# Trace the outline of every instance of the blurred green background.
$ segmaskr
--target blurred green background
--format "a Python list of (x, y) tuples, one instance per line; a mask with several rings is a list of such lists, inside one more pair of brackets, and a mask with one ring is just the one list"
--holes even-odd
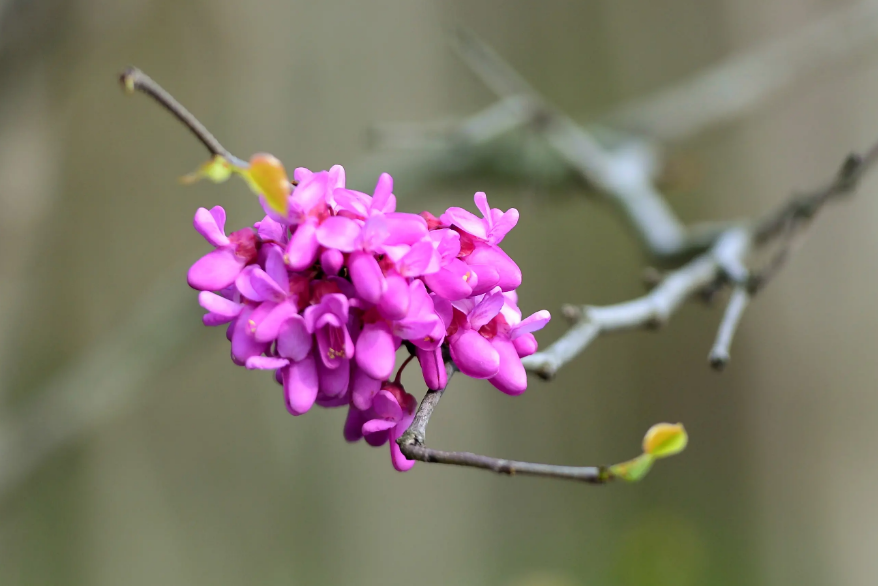
[[(423, 121), (472, 113), (495, 99), (447, 47), (447, 27), (464, 24), (492, 45), (553, 102), (583, 122), (735, 53), (777, 38), (851, 3), (838, 0), (362, 0), (311, 2), (304, 0), (0, 0), (0, 585), (306, 584), (523, 586), (872, 585), (878, 572), (876, 333), (878, 180), (867, 180), (855, 200), (826, 211), (796, 261), (751, 305), (733, 349), (733, 363), (719, 376), (705, 362), (722, 311), (691, 303), (661, 331), (603, 338), (550, 383), (533, 379), (526, 395), (509, 399), (485, 383), (455, 379), (429, 429), (432, 446), (563, 464), (606, 464), (635, 456), (644, 430), (657, 421), (684, 421), (691, 439), (685, 454), (662, 463), (640, 484), (598, 487), (420, 464), (407, 474), (394, 473), (386, 451), (343, 442), (343, 411), (318, 409), (294, 420), (270, 376), (232, 366), (222, 330), (202, 328), (195, 294), (185, 284), (185, 267), (207, 250), (190, 223), (197, 206), (224, 205), (233, 228), (257, 221), (261, 210), (241, 182), (183, 188), (174, 180), (207, 159), (201, 146), (164, 112), (141, 96), (124, 98), (114, 77), (128, 64), (140, 66), (179, 98), (237, 155), (269, 150), (291, 167), (346, 165), (350, 185), (369, 191), (381, 170), (394, 173), (401, 210), (472, 206), (472, 192), (486, 190), (495, 207), (519, 207), (522, 221), (503, 245), (522, 267), (521, 305), (526, 314), (545, 307), (559, 317), (537, 337), (544, 346), (565, 331), (559, 308), (565, 302), (606, 304), (641, 295), (642, 252), (613, 212), (547, 166), (530, 173), (500, 173), (496, 164), (440, 165), (427, 153), (376, 153), (367, 143), (372, 122)], [(758, 109), (675, 148), (698, 176), (668, 196), (686, 222), (752, 216), (829, 176), (848, 151), (865, 147), (878, 135), (878, 41), (870, 48), (802, 80)], [(409, 369), (408, 390), (420, 396), (417, 373)]]

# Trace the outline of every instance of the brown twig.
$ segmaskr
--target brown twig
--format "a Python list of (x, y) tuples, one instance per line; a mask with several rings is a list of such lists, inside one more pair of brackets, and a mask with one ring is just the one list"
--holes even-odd
[[(444, 390), (429, 390), (419, 405), (414, 420), (407, 430), (397, 441), (401, 451), (408, 459), (429, 463), (436, 463), (484, 469), (507, 475), (528, 475), (576, 480), (594, 484), (604, 484), (614, 478), (607, 467), (575, 467), (526, 462), (502, 459), (466, 452), (451, 452), (432, 449), (425, 446), (426, 428), (443, 394)], [(449, 383), (455, 371), (454, 364), (447, 360), (446, 367)]]
[(138, 68), (129, 66), (120, 76), (120, 82), (125, 90), (130, 93), (139, 91), (149, 96), (173, 115), (191, 131), (213, 156), (220, 156), (236, 166), (246, 168), (249, 164), (231, 154), (201, 122), (160, 85)]

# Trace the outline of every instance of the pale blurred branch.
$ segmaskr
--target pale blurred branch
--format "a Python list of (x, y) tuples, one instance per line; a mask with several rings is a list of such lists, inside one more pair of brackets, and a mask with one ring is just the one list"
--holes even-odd
[[(709, 360), (714, 369), (722, 369), (729, 359), (731, 340), (750, 298), (789, 257), (796, 234), (805, 228), (826, 202), (837, 196), (851, 192), (878, 156), (878, 144), (863, 156), (851, 155), (831, 182), (813, 193), (795, 198), (764, 219), (748, 225), (719, 228), (706, 238), (702, 229), (694, 239), (677, 218), (654, 183), (656, 171), (655, 145), (650, 139), (632, 139), (622, 148), (606, 149), (585, 130), (545, 101), (494, 51), (470, 33), (462, 31), (455, 35), (453, 45), (466, 63), (488, 86), (506, 100), (513, 91), (526, 97), (542, 115), (544, 122), (539, 132), (566, 162), (617, 206), (633, 227), (648, 251), (655, 257), (670, 262), (699, 250), (700, 246), (710, 241), (709, 251), (671, 271), (653, 291), (640, 299), (605, 307), (582, 307), (571, 330), (546, 349), (523, 360), (525, 367), (545, 378), (552, 378), (559, 368), (575, 357), (602, 333), (662, 325), (691, 296), (709, 286), (733, 284), (733, 294)], [(776, 55), (788, 56), (790, 46), (822, 48), (835, 35), (845, 35), (849, 19), (837, 19), (765, 50), (778, 67), (787, 62)], [(751, 248), (764, 246), (782, 234), (785, 238), (769, 270), (752, 278), (745, 262)], [(705, 101), (700, 82), (692, 92), (699, 103)], [(721, 95), (725, 80), (709, 75)], [(727, 71), (733, 81), (740, 67), (720, 68), (720, 72)], [(713, 113), (739, 112), (742, 108), (718, 108)], [(767, 93), (776, 85), (763, 85), (759, 93)], [(715, 116), (703, 116), (699, 124), (707, 124)], [(878, 35), (877, 17), (873, 34)]]

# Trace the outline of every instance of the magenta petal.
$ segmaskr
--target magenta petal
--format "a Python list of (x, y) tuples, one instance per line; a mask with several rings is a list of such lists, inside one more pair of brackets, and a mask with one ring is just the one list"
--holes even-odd
[(360, 234), (359, 247), (368, 252), (375, 252), (386, 241), (390, 234), (390, 230), (384, 216), (380, 214), (372, 216), (366, 221)]
[(317, 241), (323, 246), (327, 248), (336, 249), (343, 252), (352, 252), (355, 248), (355, 242), (361, 231), (360, 225), (352, 219), (341, 216), (333, 216), (323, 221), (316, 232)]
[(499, 210), (492, 210), (493, 224), (488, 235), (489, 242), (495, 245), (499, 244), (510, 230), (518, 223), (519, 218), (519, 214), (518, 210), (514, 208), (510, 208), (507, 212), (496, 217), (495, 211), (499, 213)]
[(276, 246), (268, 246), (265, 261), (265, 272), (278, 286), (285, 296), (289, 290), (289, 277), (282, 253)]
[(274, 308), (258, 323), (255, 335), (255, 339), (260, 342), (269, 342), (278, 338), (280, 327), (285, 321), (294, 316), (298, 317), (296, 307), (291, 299), (279, 304)]
[(499, 247), (483, 244), (479, 244), (474, 250), (466, 259), (467, 264), (492, 266), (498, 273), (500, 278), (497, 284), (504, 292), (513, 290), (517, 288), (521, 285), (522, 278), (520, 269), (514, 261), (503, 251)]
[(394, 467), (397, 471), (404, 472), (410, 470), (415, 464), (415, 460), (409, 460), (401, 451), (397, 443), (397, 441), (411, 424), (414, 418), (413, 413), (406, 416), (403, 420), (398, 423), (390, 433), (390, 446), (391, 460)]
[(473, 289), (473, 295), (480, 295), (486, 293), (498, 285), (500, 278), (499, 272), (493, 267), (486, 265), (477, 265), (469, 264), (470, 270), (474, 273), (476, 278), (469, 281)]
[(250, 332), (252, 325), (249, 314), (242, 314), (236, 319), (231, 341), (231, 353), (232, 359), (235, 363), (240, 365), (245, 364), (248, 358), (261, 355), (264, 351), (268, 349), (268, 344), (257, 342)]
[(221, 248), (207, 254), (194, 263), (190, 268), (187, 275), (187, 283), (194, 289), (205, 291), (214, 291), (223, 289), (233, 283), (244, 267), (246, 261), (238, 257), (230, 249)]
[(311, 174), (297, 185), (292, 192), (291, 201), (295, 207), (305, 213), (309, 211), (323, 199), (325, 202), (325, 197), (329, 188), (329, 174), (325, 171)]
[(392, 330), (394, 335), (405, 340), (410, 340), (417, 344), (424, 341), (427, 336), (435, 331), (442, 331), (441, 326), (437, 328), (441, 320), (434, 314), (429, 314), (415, 319), (409, 318), (394, 323)]
[(435, 230), (430, 232), (430, 238), (438, 244), (436, 250), (440, 257), (443, 265), (455, 258), (459, 255), (461, 247), (460, 242), (460, 234), (456, 231), (448, 229)]
[(227, 318), (225, 323), (237, 316), (242, 311), (242, 305), (211, 292), (203, 291), (198, 294), (198, 303), (207, 311), (219, 317)]
[(397, 423), (403, 416), (403, 411), (394, 395), (389, 390), (380, 390), (373, 400), (372, 411), (377, 417), (384, 419), (390, 419)]
[(349, 256), (348, 263), (351, 279), (357, 291), (358, 295), (371, 304), (378, 304), (387, 286), (383, 273), (375, 258), (369, 253), (361, 251), (356, 251)]
[(285, 237), (285, 233), (286, 229), (284, 225), (267, 215), (263, 220), (260, 221), (257, 231), (257, 234), (260, 240), (265, 241), (269, 241), (283, 244)]
[(389, 325), (384, 321), (364, 325), (356, 344), (355, 358), (358, 366), (367, 374), (373, 378), (381, 380), (388, 379), (392, 373), (395, 362), (396, 350)]
[(217, 220), (218, 215), (222, 220), (223, 225), (225, 221), (225, 212), (221, 207), (217, 206), (214, 210), (218, 210), (215, 214), (203, 207), (198, 209), (195, 214), (193, 221), (193, 225), (197, 232), (203, 236), (209, 243), (216, 247), (221, 247), (229, 245), (230, 241), (224, 234), (222, 225)]
[(300, 415), (308, 411), (313, 405), (316, 399), (318, 391), (318, 375), (314, 359), (309, 356), (299, 362), (292, 363), (282, 371), (285, 400), (288, 411), (294, 415)]
[(381, 390), (382, 381), (371, 377), (360, 368), (358, 366), (354, 366), (352, 374), (352, 403), (359, 409), (364, 411), (371, 408), (374, 396)]
[(307, 330), (304, 319), (300, 316), (294, 315), (281, 324), (278, 330), (277, 337), (277, 350), (280, 355), (291, 359), (298, 362), (310, 353), (313, 343), (313, 337)]
[(294, 169), (294, 178), (297, 182), (301, 183), (313, 175), (313, 172), (308, 169), (304, 167), (298, 167)]
[(343, 434), (347, 442), (355, 442), (363, 437), (362, 431), (362, 427), (366, 420), (363, 411), (352, 405), (349, 408), (344, 426)]
[(285, 254), (287, 263), (292, 270), (299, 271), (306, 269), (314, 262), (319, 246), (316, 236), (317, 227), (315, 223), (311, 221), (307, 221), (298, 225), (286, 249)]
[(503, 307), (505, 299), (501, 291), (498, 289), (492, 293), (486, 294), (483, 298), (468, 315), (468, 320), (472, 327), (477, 330), (492, 320), (500, 311)]
[(497, 375), (489, 379), (490, 383), (503, 392), (509, 395), (519, 395), (527, 389), (527, 375), (516, 350), (512, 342), (498, 336), (492, 340), (492, 345), (499, 355), (500, 359), (500, 365)]
[(333, 249), (326, 249), (321, 254), (320, 260), (323, 271), (329, 276), (336, 276), (340, 271), (344, 263), (344, 256), (339, 250)]
[(431, 242), (425, 240), (415, 243), (409, 250), (396, 264), (396, 268), (400, 275), (404, 277), (416, 277), (423, 274), (434, 273), (440, 269), (439, 264), (440, 260), (439, 256)]
[(253, 272), (257, 270), (262, 270), (256, 265), (249, 265), (242, 270), (235, 281), (235, 287), (243, 297), (253, 301), (264, 301), (252, 286), (251, 281)]
[(500, 366), (500, 356), (488, 340), (475, 331), (467, 330), (450, 341), (451, 358), (462, 373), (474, 378), (483, 379), (494, 377), (498, 373)]
[(472, 289), (468, 282), (471, 278), (472, 273), (467, 264), (455, 258), (447, 265), (435, 273), (423, 276), (423, 279), (425, 283), (431, 290), (441, 297), (451, 301), (455, 301), (467, 298), (472, 295)]
[(491, 219), (491, 209), (487, 201), (487, 195), (483, 192), (478, 192), (474, 194), (474, 202), (477, 208), (481, 213), (490, 226), (492, 224)]
[(246, 368), (250, 370), (256, 369), (263, 370), (274, 370), (282, 368), (289, 364), (289, 360), (282, 358), (263, 356), (254, 356), (247, 359), (245, 363)]
[(541, 310), (522, 320), (522, 321), (511, 329), (510, 338), (514, 340), (526, 333), (531, 333), (540, 330), (550, 321), (551, 317), (550, 313), (546, 310)]
[(534, 336), (530, 333), (526, 333), (514, 339), (513, 344), (520, 358), (532, 355), (538, 350), (538, 344)]
[(340, 359), (336, 368), (332, 369), (326, 367), (323, 361), (317, 360), (316, 362), (319, 381), (319, 387), (321, 392), (329, 397), (336, 397), (345, 393), (348, 388), (350, 377), (350, 361), (347, 359)]
[(443, 322), (446, 328), (451, 325), (453, 317), (453, 306), (449, 300), (435, 294), (430, 295), (432, 300), (435, 312)]
[(441, 217), (441, 221), (447, 225), (449, 224), (457, 226), (466, 232), (481, 239), (485, 239), (487, 236), (483, 220), (463, 208), (455, 207), (450, 207)]
[(250, 285), (257, 295), (256, 301), (271, 301), (278, 303), (285, 299), (286, 293), (266, 272), (259, 268), (255, 268), (250, 275)]
[(388, 430), (396, 426), (396, 421), (381, 419), (373, 419), (366, 422), (362, 427), (362, 432), (364, 436)]
[(408, 284), (405, 278), (398, 275), (388, 275), (386, 278), (387, 288), (382, 296), (378, 305), (379, 311), (383, 317), (389, 320), (397, 320), (405, 318), (409, 311), (411, 298)]
[(388, 173), (382, 173), (379, 178), (373, 193), (372, 202), (372, 209), (376, 211), (393, 211), (393, 209), (384, 209), (386, 208), (393, 190), (393, 179)]
[(421, 216), (407, 213), (393, 212), (384, 215), (384, 220), (387, 224), (389, 231), (389, 235), (383, 244), (390, 245), (397, 245), (401, 244), (412, 245), (420, 240), (428, 234), (427, 222)]
[(439, 390), (444, 389), (447, 385), (447, 372), (443, 360), (441, 346), (431, 350), (417, 349), (417, 357), (422, 370), (423, 377), (429, 390)]
[(333, 192), (333, 197), (339, 207), (358, 216), (365, 218), (368, 214), (368, 210), (371, 198), (367, 195), (353, 190), (343, 189), (335, 189)]

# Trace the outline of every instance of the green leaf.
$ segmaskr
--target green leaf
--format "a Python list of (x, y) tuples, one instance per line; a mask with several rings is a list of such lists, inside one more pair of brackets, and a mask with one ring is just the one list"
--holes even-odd
[(651, 427), (647, 432), (643, 441), (643, 448), (644, 452), (658, 458), (662, 458), (678, 454), (684, 450), (688, 442), (688, 436), (682, 424), (659, 423)]
[(644, 477), (651, 468), (655, 460), (652, 455), (645, 453), (634, 459), (611, 466), (609, 470), (613, 477), (621, 479), (630, 482), (638, 481)]

